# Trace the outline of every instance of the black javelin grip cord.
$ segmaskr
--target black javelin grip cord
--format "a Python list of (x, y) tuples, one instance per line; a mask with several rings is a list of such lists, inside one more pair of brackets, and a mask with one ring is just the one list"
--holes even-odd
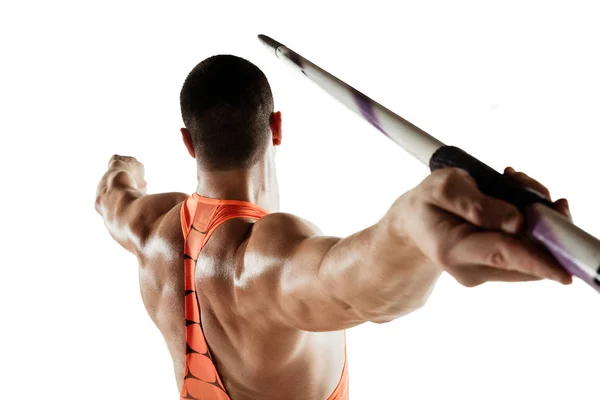
[(524, 186), (511, 177), (501, 174), (457, 147), (447, 146), (432, 136), (311, 62), (279, 42), (264, 35), (257, 35), (261, 42), (274, 52), (276, 56), (301, 71), (304, 75), (360, 116), (428, 167), (433, 171), (441, 168), (454, 167), (465, 169), (475, 179), (481, 192), (514, 204), (526, 215), (527, 235), (545, 246), (565, 269), (573, 275), (578, 277), (600, 292), (600, 241), (591, 235), (577, 227), (565, 217), (551, 208), (551, 203), (536, 192)]

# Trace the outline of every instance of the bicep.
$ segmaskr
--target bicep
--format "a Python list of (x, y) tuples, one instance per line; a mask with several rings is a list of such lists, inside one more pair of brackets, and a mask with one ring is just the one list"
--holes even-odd
[(266, 284), (272, 287), (263, 288), (262, 293), (271, 294), (270, 302), (275, 310), (277, 319), (286, 325), (306, 331), (335, 331), (349, 328), (365, 322), (348, 303), (334, 295), (335, 291), (330, 288), (332, 281), (322, 279), (320, 269), (329, 252), (342, 239), (335, 237), (323, 236), (315, 226), (301, 219), (289, 215), (280, 217), (270, 229), (265, 229), (262, 233), (262, 245), (269, 258), (276, 258), (280, 260), (276, 273), (264, 275)]

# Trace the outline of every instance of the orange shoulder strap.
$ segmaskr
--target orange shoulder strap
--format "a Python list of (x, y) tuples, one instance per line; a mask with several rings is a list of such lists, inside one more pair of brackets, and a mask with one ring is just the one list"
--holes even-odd
[(250, 203), (239, 201), (208, 199), (195, 193), (183, 203), (180, 216), (183, 234), (185, 239), (184, 250), (185, 310), (186, 330), (186, 360), (184, 380), (180, 395), (180, 399), (230, 400), (214, 363), (202, 329), (200, 317), (200, 307), (197, 299), (195, 279), (196, 263), (200, 252), (214, 231), (223, 223), (234, 218), (248, 218), (259, 219), (268, 213), (264, 210)]

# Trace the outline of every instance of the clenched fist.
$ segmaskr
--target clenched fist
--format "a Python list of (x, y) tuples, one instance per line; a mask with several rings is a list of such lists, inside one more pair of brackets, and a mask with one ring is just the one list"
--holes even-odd
[[(445, 168), (433, 172), (416, 187), (399, 198), (391, 209), (400, 232), (408, 235), (426, 257), (450, 274), (462, 285), (472, 287), (490, 281), (527, 281), (543, 279), (551, 279), (564, 284), (571, 284), (572, 278), (547, 251), (523, 235), (524, 217), (516, 207), (504, 201), (487, 196), (480, 192), (475, 181), (465, 170), (454, 168)], [(523, 173), (508, 168), (503, 172), (550, 199), (548, 189), (535, 180)], [(562, 199), (553, 203), (556, 210), (571, 218), (566, 200)]]
[(134, 157), (117, 155), (115, 153), (110, 159), (108, 165), (109, 169), (113, 167), (121, 167), (132, 175), (137, 185), (137, 188), (145, 191), (147, 187), (147, 184), (145, 180), (145, 172), (143, 164)]

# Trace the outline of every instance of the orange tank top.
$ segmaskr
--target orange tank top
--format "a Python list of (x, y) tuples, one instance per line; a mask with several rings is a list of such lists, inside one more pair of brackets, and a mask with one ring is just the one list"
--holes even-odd
[[(267, 211), (251, 203), (243, 201), (211, 199), (194, 193), (183, 202), (181, 210), (181, 221), (184, 239), (185, 312), (186, 334), (186, 360), (184, 380), (180, 395), (181, 399), (196, 400), (231, 400), (225, 389), (215, 365), (201, 327), (200, 314), (200, 309), (195, 290), (195, 276), (196, 262), (202, 249), (218, 226), (227, 221), (236, 218), (248, 218), (258, 220), (268, 213)], [(343, 370), (341, 379), (333, 393), (326, 400), (348, 400), (348, 374), (346, 360)]]

